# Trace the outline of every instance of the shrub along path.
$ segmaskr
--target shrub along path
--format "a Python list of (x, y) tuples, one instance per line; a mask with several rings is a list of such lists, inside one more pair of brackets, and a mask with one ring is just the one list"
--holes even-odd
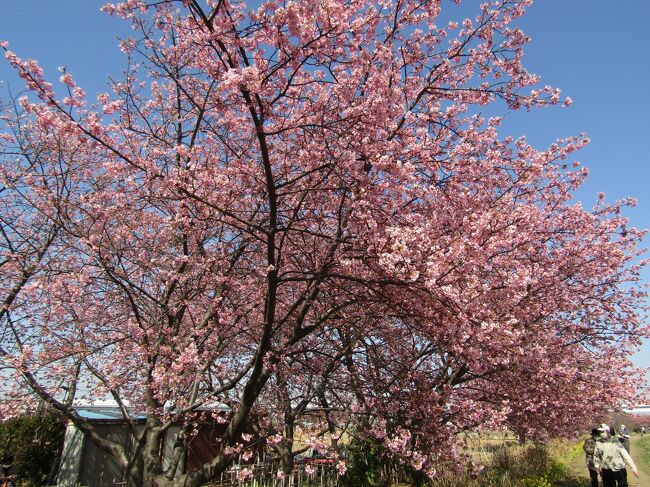
[[(633, 434), (631, 438), (631, 455), (639, 471), (640, 478), (636, 478), (628, 467), (628, 482), (630, 487), (646, 487), (650, 486), (650, 434), (642, 438), (639, 434)], [(584, 486), (590, 486), (588, 472), (585, 463), (584, 455), (579, 455), (569, 463), (569, 467), (574, 474), (584, 481)]]

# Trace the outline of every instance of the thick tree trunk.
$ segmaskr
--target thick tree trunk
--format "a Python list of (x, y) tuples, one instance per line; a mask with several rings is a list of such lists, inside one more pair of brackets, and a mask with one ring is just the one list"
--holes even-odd
[(281, 454), (280, 458), (281, 464), (281, 469), (285, 477), (282, 484), (284, 486), (289, 486), (289, 479), (293, 473), (294, 463), (294, 458), (291, 445), (284, 446), (284, 444), (281, 448)]
[(177, 483), (173, 480), (170, 480), (163, 476), (159, 476), (154, 479), (152, 484), (150, 484), (154, 487), (179, 487)]
[(161, 427), (159, 419), (153, 415), (148, 415), (147, 420), (147, 425), (145, 433), (146, 437), (146, 441), (143, 450), (143, 464), (144, 478), (143, 487), (156, 487), (163, 478), (163, 473), (161, 457), (161, 441), (164, 435), (161, 431)]
[(142, 455), (136, 455), (136, 457), (132, 458), (127, 468), (126, 475), (127, 487), (135, 486), (140, 486), (144, 484), (143, 468)]
[[(294, 464), (293, 445), (292, 435), (293, 429), (292, 427), (287, 427), (287, 429), (291, 430), (291, 436), (286, 436), (282, 443), (277, 447), (280, 454), (280, 467), (285, 477), (282, 486), (288, 486), (290, 477), (293, 473)], [(287, 435), (286, 430), (284, 435)]]

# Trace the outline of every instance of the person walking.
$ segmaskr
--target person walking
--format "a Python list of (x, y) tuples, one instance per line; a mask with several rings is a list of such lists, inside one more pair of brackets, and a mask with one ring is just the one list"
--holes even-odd
[(594, 454), (596, 443), (600, 436), (600, 432), (597, 428), (593, 428), (591, 432), (591, 436), (585, 440), (583, 445), (583, 449), (585, 453), (586, 459), (585, 457), (587, 468), (588, 468), (591, 482), (591, 487), (599, 487), (598, 473), (594, 464)]
[(630, 436), (629, 432), (624, 424), (622, 424), (619, 428), (618, 433), (618, 437), (619, 441), (628, 453), (630, 452)]
[(600, 437), (596, 443), (593, 456), (594, 466), (601, 475), (603, 482), (603, 487), (628, 487), (626, 466), (630, 467), (634, 475), (638, 477), (638, 472), (635, 464), (628, 452), (624, 449), (618, 440), (610, 434), (609, 427), (603, 424), (598, 430), (601, 432)]

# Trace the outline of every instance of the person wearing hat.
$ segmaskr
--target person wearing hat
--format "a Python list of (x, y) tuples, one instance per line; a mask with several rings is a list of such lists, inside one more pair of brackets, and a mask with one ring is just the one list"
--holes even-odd
[(634, 475), (638, 477), (638, 471), (631, 457), (618, 441), (610, 441), (610, 428), (605, 425), (601, 425), (598, 429), (601, 433), (600, 437), (596, 444), (594, 451), (593, 461), (596, 471), (600, 473), (603, 480), (603, 487), (628, 487), (626, 466), (630, 467)]
[(619, 426), (618, 435), (618, 439), (619, 441), (629, 454), (630, 450), (630, 435), (624, 424), (623, 424)]
[(601, 432), (595, 427), (591, 432), (591, 436), (584, 441), (583, 448), (584, 452), (585, 450), (587, 468), (588, 468), (591, 481), (591, 487), (598, 487), (599, 483), (598, 478), (598, 473), (594, 464), (594, 453), (596, 442), (600, 436)]

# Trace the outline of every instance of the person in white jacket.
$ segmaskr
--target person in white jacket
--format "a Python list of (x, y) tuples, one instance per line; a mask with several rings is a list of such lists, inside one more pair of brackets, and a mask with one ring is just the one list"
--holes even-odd
[(609, 430), (601, 429), (601, 436), (595, 447), (593, 460), (594, 466), (601, 475), (603, 482), (603, 487), (628, 487), (626, 466), (630, 467), (634, 475), (638, 477), (638, 472), (634, 462), (629, 454), (616, 438), (611, 436)]

